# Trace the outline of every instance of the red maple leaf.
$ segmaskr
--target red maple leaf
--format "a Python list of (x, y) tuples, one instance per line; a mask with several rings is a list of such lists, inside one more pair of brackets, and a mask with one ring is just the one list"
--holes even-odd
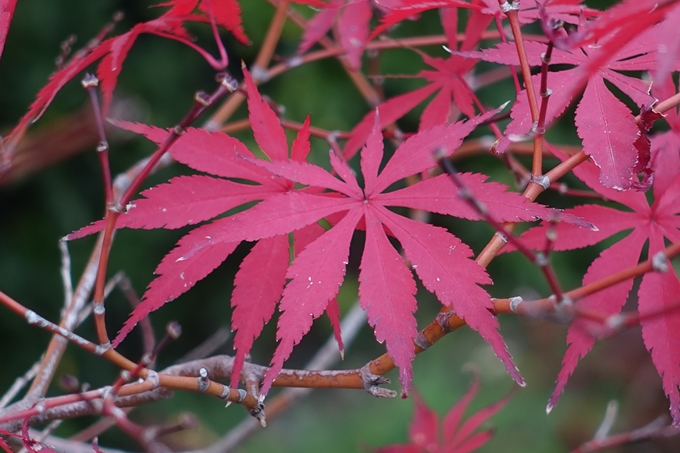
[[(641, 186), (635, 175), (640, 171), (639, 162), (648, 161), (648, 156), (641, 156), (635, 145), (639, 131), (633, 114), (626, 105), (615, 96), (605, 84), (605, 80), (615, 86), (641, 106), (650, 106), (654, 99), (649, 93), (650, 84), (636, 78), (625, 75), (619, 71), (633, 71), (650, 70), (656, 67), (658, 50), (656, 28), (630, 42), (616, 53), (588, 79), (583, 95), (577, 106), (575, 119), (578, 135), (583, 139), (583, 149), (601, 169), (601, 181), (605, 186), (620, 189), (628, 189)], [(546, 124), (560, 116), (571, 102), (580, 83), (581, 68), (590, 65), (593, 49), (584, 47), (570, 51), (554, 50), (550, 64), (574, 65), (573, 69), (548, 73), (548, 87), (552, 92), (548, 105)], [(512, 120), (505, 130), (505, 137), (500, 141), (497, 150), (503, 152), (512, 140), (517, 140), (530, 135), (533, 126), (525, 93), (521, 91), (511, 113)], [(493, 48), (478, 52), (462, 52), (461, 55), (478, 57), (486, 61), (515, 65), (519, 63), (514, 44), (502, 43)], [(531, 65), (540, 65), (540, 59), (546, 48), (544, 44), (532, 42), (524, 42)], [(534, 85), (538, 95), (540, 75), (536, 75)]]
[[(631, 39), (635, 38), (638, 34), (664, 19), (674, 7), (675, 0), (627, 0), (614, 5), (602, 12), (586, 11), (580, 16), (578, 21), (579, 29), (567, 35), (556, 33), (550, 22), (554, 25), (558, 20), (571, 21), (559, 16), (558, 11), (550, 11), (544, 8), (542, 13), (538, 8), (538, 16), (542, 19), (544, 32), (552, 39), (556, 47), (565, 50), (574, 50), (580, 47), (584, 47), (599, 41), (607, 40), (617, 34), (617, 40), (608, 40), (612, 47), (606, 51), (610, 54), (614, 54)], [(570, 0), (563, 1), (557, 0), (557, 3), (571, 3)], [(672, 36), (661, 38), (672, 40), (675, 33), (671, 33)], [(594, 18), (597, 20), (583, 20)]]
[[(266, 393), (293, 348), (310, 328), (313, 320), (324, 312), (329, 300), (335, 296), (344, 278), (351, 238), (355, 229), (366, 229), (366, 236), (359, 277), (360, 302), (379, 341), (385, 341), (388, 352), (398, 366), (404, 391), (408, 390), (414, 351), (412, 342), (417, 333), (414, 312), (416, 308), (415, 283), (407, 266), (388, 238), (388, 234), (400, 243), (406, 258), (427, 289), (435, 293), (444, 305), (450, 306), (489, 342), (514, 378), (522, 382), (499, 334), (497, 321), (489, 312), (491, 302), (488, 295), (478, 284), (491, 283), (485, 271), (470, 258), (472, 251), (454, 236), (441, 228), (411, 220), (388, 210), (387, 206), (399, 206), (479, 220), (478, 213), (457, 197), (454, 183), (444, 175), (423, 181), (407, 188), (385, 192), (389, 186), (409, 176), (428, 170), (436, 164), (431, 151), (442, 148), (450, 155), (464, 138), (486, 115), (461, 123), (436, 127), (413, 136), (401, 145), (379, 175), (378, 171), (383, 155), (382, 138), (377, 120), (362, 153), (360, 162), (365, 184), (363, 190), (347, 165), (331, 152), (331, 164), (341, 180), (316, 165), (293, 162), (256, 162), (276, 174), (307, 186), (328, 189), (325, 193), (289, 192), (269, 197), (239, 217), (224, 219), (222, 230), (207, 241), (199, 241), (195, 246), (198, 250), (212, 242), (240, 239), (256, 240), (302, 228), (332, 214), (345, 214), (331, 229), (306, 247), (286, 272), (289, 279), (281, 301), (277, 337), (279, 344), (272, 360), (272, 368), (263, 382), (262, 392)], [(466, 173), (463, 178), (478, 198), (500, 219), (528, 220), (548, 213), (544, 207), (526, 203), (519, 194), (507, 193), (502, 185), (485, 182), (485, 176)]]
[[(177, 228), (202, 222), (249, 202), (293, 190), (294, 182), (275, 176), (263, 169), (246, 161), (244, 157), (254, 158), (253, 154), (239, 141), (225, 134), (190, 128), (171, 149), (172, 158), (191, 167), (220, 177), (216, 178), (200, 175), (175, 177), (168, 182), (142, 192), (143, 198), (133, 201), (117, 222), (116, 228)], [(234, 364), (232, 385), (237, 385), (241, 366), (254, 341), (271, 317), (282, 292), (289, 260), (289, 238), (284, 234), (260, 240), (252, 249), (241, 265), (236, 277), (232, 300), (234, 309), (232, 327), (237, 331), (234, 341), (237, 352)], [(163, 259), (156, 270), (157, 277), (149, 286), (139, 307), (134, 311), (113, 342), (114, 346), (120, 343), (139, 320), (185, 292), (210, 273), (234, 251), (240, 240), (218, 243), (196, 251), (195, 242), (209, 238), (219, 226), (207, 224), (192, 231), (179, 241), (177, 247)], [(244, 68), (250, 120), (256, 142), (271, 160), (288, 160), (288, 146), (284, 131), (274, 111), (261, 97), (248, 71)], [(291, 148), (291, 160), (304, 162), (310, 150), (308, 117)], [(117, 122), (117, 125), (141, 134), (158, 144), (165, 141), (169, 131), (137, 124)], [(296, 253), (324, 232), (319, 225), (310, 225), (295, 232)], [(70, 235), (69, 240), (102, 230), (105, 221), (99, 221)], [(328, 312), (342, 350), (338, 329), (338, 309)], [(254, 181), (257, 185), (235, 182), (225, 178)]]
[[(664, 113), (664, 118), (666, 122), (670, 127), (669, 131), (657, 134), (651, 138), (652, 162), (651, 164), (655, 171), (654, 175), (654, 179), (657, 185), (661, 187), (668, 187), (680, 168), (680, 153), (676, 150), (680, 149), (680, 118), (677, 107)], [(665, 99), (669, 98), (677, 93), (675, 85), (670, 75), (661, 83), (655, 84), (653, 88), (653, 94), (660, 99)]]
[(480, 9), (479, 1), (475, 0), (471, 3), (464, 0), (437, 0), (433, 1), (413, 0), (393, 0), (387, 4), (385, 8), (386, 13), (381, 20), (381, 24), (372, 31), (369, 39), (372, 39), (390, 27), (419, 14), (434, 9), (471, 8)]
[[(187, 21), (210, 22), (212, 16), (217, 22), (232, 31), (240, 39), (247, 41), (246, 35), (239, 34), (240, 28), (236, 27), (236, 22), (240, 23), (240, 17), (233, 15), (240, 10), (235, 0), (216, 2), (214, 8), (209, 7), (209, 0), (202, 0), (198, 8), (202, 11), (212, 11), (213, 16), (191, 14), (199, 0), (176, 0), (166, 4), (173, 7), (157, 19), (136, 25), (127, 33), (105, 40), (87, 52), (78, 52), (67, 65), (50, 76), (48, 83), (41, 89), (26, 113), (12, 131), (8, 134), (8, 138), (22, 132), (30, 122), (37, 121), (64, 85), (90, 65), (102, 58), (97, 70), (103, 96), (102, 109), (104, 116), (107, 113), (124, 60), (135, 41), (142, 34), (148, 33), (175, 40), (191, 47), (203, 55), (211, 65), (222, 70), (227, 63), (225, 54), (223, 61), (216, 61), (202, 49), (192, 42), (191, 37), (182, 25)], [(0, 30), (2, 22), (4, 16), (0, 14)]]
[(16, 6), (16, 0), (0, 0), (0, 58), (2, 55), (4, 46), (9, 28), (10, 23)]
[[(498, 0), (471, 0), (470, 2), (462, 0), (393, 0), (386, 9), (387, 13), (382, 19), (380, 25), (371, 33), (370, 40), (390, 27), (413, 16), (432, 9), (471, 8), (477, 10), (490, 17), (505, 18), (505, 14), (501, 9)], [(580, 17), (596, 17), (600, 12), (582, 5), (583, 0), (547, 0), (540, 3), (551, 16), (569, 23), (578, 23)], [(525, 24), (533, 22), (539, 19), (539, 3), (535, 0), (525, 0), (520, 3), (519, 19), (521, 23)]]
[(300, 55), (307, 51), (323, 37), (337, 23), (340, 40), (340, 44), (344, 50), (351, 67), (356, 70), (360, 68), (362, 55), (369, 36), (370, 21), (373, 15), (372, 0), (332, 0), (330, 4), (309, 21), (296, 54)]
[(172, 16), (189, 16), (197, 8), (208, 17), (213, 17), (217, 25), (221, 26), (228, 30), (243, 44), (248, 45), (249, 41), (242, 27), (241, 10), (238, 0), (172, 0), (168, 2), (156, 6), (169, 6), (173, 7), (165, 14)]
[[(228, 177), (254, 180), (258, 186), (211, 179), (204, 176), (175, 178), (168, 184), (143, 192), (145, 199), (135, 201), (117, 225), (143, 228), (175, 227), (208, 219), (225, 209), (223, 197), (230, 208), (246, 201), (238, 196), (264, 200), (252, 208), (195, 229), (180, 240), (176, 248), (163, 259), (155, 272), (160, 275), (150, 284), (143, 301), (127, 321), (114, 343), (118, 344), (139, 320), (183, 293), (222, 263), (241, 241), (258, 241), (236, 276), (233, 325), (237, 328), (237, 353), (241, 360), (273, 311), (286, 278), (290, 279), (282, 294), (278, 334), (279, 343), (262, 390), (265, 394), (293, 348), (310, 328), (313, 320), (326, 311), (337, 325), (337, 307), (334, 298), (344, 277), (353, 230), (366, 229), (366, 241), (361, 266), (359, 297), (379, 341), (386, 341), (388, 351), (399, 367), (402, 384), (407, 391), (410, 382), (416, 324), (413, 314), (416, 308), (415, 283), (408, 268), (388, 238), (387, 233), (399, 241), (407, 258), (427, 289), (435, 293), (443, 304), (451, 307), (489, 342), (515, 379), (522, 382), (498, 332), (498, 321), (488, 311), (492, 306), (490, 297), (478, 284), (491, 283), (483, 268), (470, 259), (471, 250), (444, 229), (404, 218), (386, 208), (390, 206), (403, 206), (480, 221), (478, 213), (456, 195), (456, 187), (445, 174), (403, 189), (384, 192), (392, 184), (437, 165), (431, 150), (445, 149), (450, 155), (465, 136), (491, 113), (463, 123), (437, 127), (407, 139), (378, 176), (383, 151), (382, 138), (376, 123), (360, 160), (366, 187), (360, 188), (350, 168), (331, 153), (331, 164), (341, 180), (319, 167), (302, 162), (307, 153), (306, 134), (293, 145), (293, 160), (287, 160), (286, 138), (273, 112), (260, 98), (246, 70), (250, 116), (257, 142), (273, 161), (257, 160), (241, 143), (222, 134), (190, 129), (173, 147), (172, 156), (194, 168)], [(461, 176), (479, 200), (487, 205), (497, 220), (520, 221), (555, 215), (553, 210), (529, 202), (517, 193), (506, 193), (503, 185), (486, 182), (483, 175), (467, 174)], [(288, 269), (287, 234), (296, 230), (296, 252), (306, 245)], [(146, 127), (137, 128), (155, 141), (162, 141), (167, 132)], [(315, 222), (335, 213), (332, 229), (324, 232)], [(101, 223), (77, 232), (72, 238), (101, 229)], [(214, 188), (223, 185), (229, 191), (226, 197)], [(293, 181), (310, 187), (293, 191)], [(277, 175), (266, 173), (253, 162)], [(259, 302), (251, 303), (254, 292)]]
[(493, 404), (482, 409), (463, 422), (463, 416), (469, 405), (480, 389), (480, 382), (479, 375), (475, 373), (469, 389), (440, 422), (438, 414), (424, 403), (417, 393), (414, 399), (415, 405), (414, 415), (409, 430), (409, 443), (405, 445), (391, 445), (377, 449), (375, 453), (469, 453), (480, 448), (489, 441), (493, 434), (493, 430), (488, 430), (476, 432), (481, 425), (505, 406), (510, 399), (511, 394)]
[[(453, 55), (446, 59), (432, 57), (421, 52), (424, 62), (435, 70), (422, 70), (417, 76), (428, 80), (428, 84), (418, 89), (391, 98), (378, 106), (379, 116), (382, 128), (393, 123), (434, 93), (438, 92), (422, 113), (419, 130), (428, 129), (432, 127), (450, 122), (451, 111), (454, 104), (462, 112), (469, 117), (473, 117), (475, 113), (474, 105), (476, 98), (465, 78), (475, 64), (474, 60)], [(493, 17), (483, 14), (477, 10), (472, 9), (466, 23), (465, 38), (460, 47), (460, 51), (468, 51), (475, 48)], [(376, 109), (366, 115), (352, 131), (344, 149), (345, 158), (350, 159), (363, 145), (370, 132), (376, 116)], [(451, 49), (459, 49), (457, 40), (458, 8), (441, 8), (441, 19), (444, 30), (448, 38), (448, 44)]]
[[(573, 24), (577, 24), (588, 18), (598, 17), (601, 12), (583, 5), (583, 0), (523, 0), (520, 4), (520, 8), (518, 16), (520, 23), (525, 24), (531, 23), (537, 21), (541, 16), (540, 10), (542, 7), (546, 14), (549, 14), (552, 18)], [(498, 17), (505, 17), (505, 13), (501, 9), (498, 0), (481, 0), (486, 6), (483, 10), (484, 13), (494, 15)]]
[[(617, 202), (630, 210), (624, 210), (598, 205), (585, 205), (566, 210), (595, 223), (600, 231), (588, 231), (562, 223), (556, 226), (557, 238), (554, 243), (554, 250), (571, 250), (595, 244), (619, 232), (630, 231), (628, 235), (604, 251), (593, 261), (583, 279), (585, 285), (637, 264), (645, 244), (649, 243), (648, 259), (654, 257), (664, 246), (665, 239), (675, 242), (680, 241), (680, 160), (676, 147), (663, 146), (666, 141), (656, 141), (653, 151), (652, 162), (662, 177), (655, 180), (653, 187), (654, 200), (651, 206), (644, 194), (639, 192), (620, 192), (603, 187), (598, 181), (598, 170), (592, 163), (584, 163), (573, 171), (586, 184), (607, 199)], [(645, 345), (651, 354), (653, 363), (662, 377), (664, 390), (671, 403), (671, 414), (676, 424), (680, 422), (680, 355), (676, 346), (680, 343), (680, 315), (671, 309), (677, 305), (680, 292), (680, 281), (667, 260), (668, 271), (647, 273), (643, 278), (638, 293), (639, 312), (642, 317), (642, 333)], [(567, 340), (569, 345), (557, 381), (557, 385), (549, 404), (549, 410), (555, 405), (578, 361), (588, 353), (595, 341), (592, 332), (602, 328), (591, 321), (577, 319), (569, 329)], [(634, 281), (630, 279), (578, 301), (580, 307), (611, 315), (618, 313), (623, 308)], [(537, 249), (545, 244), (546, 225), (527, 230), (521, 239)], [(664, 316), (643, 317), (647, 314), (665, 312)], [(559, 157), (564, 158), (558, 151), (553, 150)], [(675, 165), (664, 169), (664, 165)]]

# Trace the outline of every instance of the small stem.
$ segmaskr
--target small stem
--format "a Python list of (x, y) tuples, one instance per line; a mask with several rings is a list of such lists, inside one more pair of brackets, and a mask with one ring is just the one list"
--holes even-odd
[(98, 80), (94, 75), (87, 73), (82, 80), (82, 85), (86, 90), (89, 96), (93, 110), (99, 138), (99, 142), (96, 148), (102, 171), (106, 204), (109, 207), (114, 201), (108, 151), (109, 147), (106, 137), (102, 115), (97, 92)]
[(548, 78), (548, 68), (551, 61), (551, 58), (554, 46), (551, 40), (547, 47), (546, 52), (542, 54), (541, 59), (542, 63), (541, 70), (541, 84), (540, 89), (541, 103), (538, 121), (537, 122), (537, 133), (541, 133), (541, 137), (543, 135), (542, 131), (544, 130), (547, 111), (548, 101), (551, 94), (551, 89), (550, 91), (547, 84)]
[[(519, 59), (525, 87), (527, 94), (532, 121), (535, 126), (539, 123), (539, 111), (536, 96), (531, 76), (531, 71), (523, 41), (521, 29), (518, 17), (519, 2), (513, 3), (510, 7), (506, 0), (499, 0), (499, 4), (508, 18), (513, 35)], [(539, 139), (538, 135), (534, 137), (534, 151), (532, 167), (532, 174), (539, 176), (542, 175), (542, 134)]]
[(17, 314), (25, 319), (30, 325), (34, 325), (53, 334), (58, 335), (75, 344), (83, 349), (96, 355), (103, 355), (104, 349), (66, 329), (55, 324), (47, 320), (33, 311), (25, 307), (0, 290), (0, 302)]
[(677, 436), (679, 432), (677, 427), (666, 425), (665, 417), (660, 417), (647, 425), (637, 429), (623, 433), (613, 435), (603, 438), (596, 437), (573, 450), (571, 453), (589, 453), (624, 445), (642, 441), (648, 439)]
[[(659, 113), (663, 113), (667, 111), (680, 105), (680, 93), (676, 93), (676, 94), (667, 99), (660, 102), (653, 107), (653, 110)], [(636, 117), (636, 123), (641, 118)]]

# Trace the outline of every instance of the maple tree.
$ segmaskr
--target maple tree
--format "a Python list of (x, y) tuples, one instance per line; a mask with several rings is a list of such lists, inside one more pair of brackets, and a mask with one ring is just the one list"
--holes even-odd
[[(678, 1), (624, 0), (606, 9), (577, 0), (511, 2), (490, 0), (270, 0), (276, 10), (252, 64), (239, 63), (239, 46), (251, 44), (245, 4), (236, 0), (173, 0), (160, 6), (156, 18), (135, 24), (127, 31), (108, 38), (123, 17), (118, 14), (83, 48), (72, 53), (73, 40), (65, 41), (55, 69), (24, 115), (14, 122), (0, 144), (0, 181), (20, 173), (25, 143), (32, 143), (32, 127), (67, 85), (96, 63), (96, 75), (84, 74), (81, 82), (91, 105), (90, 147), (96, 149), (104, 187), (105, 217), (64, 236), (61, 244), (66, 304), (58, 324), (49, 321), (23, 303), (0, 291), (2, 306), (54, 335), (38, 365), (26, 395), (12, 403), (17, 391), (13, 386), (0, 405), (0, 448), (10, 452), (17, 440), (29, 451), (55, 451), (49, 441), (98, 452), (99, 444), (37, 437), (28, 426), (79, 415), (104, 415), (148, 451), (162, 451), (161, 427), (144, 427), (118, 408), (166, 398), (171, 390), (190, 390), (243, 406), (263, 426), (290, 404), (292, 393), (270, 393), (272, 387), (363, 388), (374, 396), (394, 397), (385, 374), (397, 367), (402, 397), (409, 396), (418, 362), (413, 360), (449, 333), (468, 325), (484, 339), (514, 382), (526, 385), (500, 329), (499, 314), (568, 322), (567, 350), (546, 410), (551, 412), (563, 391), (569, 396), (568, 380), (598, 340), (638, 325), (669, 405), (672, 425), (664, 422), (609, 436), (610, 414), (594, 438), (574, 451), (593, 451), (639, 439), (672, 436), (680, 423), (680, 281), (673, 263), (680, 250), (680, 153), (677, 81), (680, 41), (674, 32), (680, 8)], [(212, 92), (197, 91), (187, 112), (170, 128), (115, 117), (116, 86), (135, 43), (143, 33), (176, 41), (196, 51), (217, 75)], [(163, 339), (155, 343), (150, 318), (192, 298), (194, 286), (225, 264), (236, 267), (230, 299), (234, 356), (204, 354), (157, 371), (154, 361), (180, 333), (178, 324), (169, 323)], [(257, 87), (289, 71), (335, 57), (367, 104), (345, 132), (322, 126), (301, 95), (294, 101), (304, 113), (299, 124)], [(507, 397), (462, 422), (462, 416), (481, 385), (476, 376), (469, 392), (444, 417), (440, 436), (438, 416), (417, 395), (408, 445), (383, 447), (379, 452), (474, 451), (490, 440), (491, 431), (474, 431), (509, 401)], [(357, 369), (331, 370), (327, 357), (309, 369), (284, 368), (317, 319), (326, 313), (341, 357), (353, 337), (346, 337), (350, 315), (339, 299), (356, 285), (354, 310), (362, 313), (385, 353)], [(114, 234), (121, 229), (170, 230), (192, 227), (161, 260), (140, 299), (122, 276), (109, 281)], [(106, 359), (125, 372), (109, 386), (91, 390), (68, 383), (67, 394), (45, 397), (68, 342)], [(503, 271), (486, 269), (499, 253), (519, 251), (527, 258), (522, 265), (537, 268), (549, 292), (544, 297), (501, 294), (491, 285), (507, 278)], [(156, 150), (115, 180), (111, 170), (117, 156), (109, 154), (112, 127), (150, 140)], [(556, 252), (590, 247), (628, 230), (629, 234), (608, 243), (582, 273), (580, 287), (562, 288), (564, 277), (551, 261)], [(395, 93), (384, 90), (380, 56), (396, 50), (414, 54), (422, 65), (396, 76), (421, 81)], [(72, 286), (67, 243), (95, 233), (98, 239), (75, 290)], [(115, 284), (123, 289), (134, 308), (112, 341), (107, 295)], [(497, 156), (516, 188), (494, 181), (496, 172), (480, 164), (459, 173), (458, 159), (483, 154)], [(466, 231), (452, 227), (451, 218), (489, 225), (494, 232), (481, 252), (466, 244)], [(12, 43), (10, 26), (20, 1), (0, 0), (0, 52)], [(267, 366), (250, 362), (256, 339), (267, 336), (269, 323), (277, 327)], [(538, 196), (551, 188), (589, 202), (561, 210)], [(191, 169), (153, 187), (147, 180), (152, 172), (175, 161)], [(427, 306), (419, 284), (439, 301), (438, 314), (422, 327), (415, 315)], [(298, 41), (286, 51), (276, 48), (288, 20), (303, 28)], [(406, 21), (438, 23), (439, 35), (411, 35)], [(139, 326), (144, 338), (142, 359), (125, 353), (135, 340), (127, 335)], [(95, 341), (74, 331), (91, 309)], [(563, 122), (580, 147), (567, 147), (554, 126)], [(512, 102), (488, 90), (501, 80), (512, 88)], [(87, 441), (108, 428), (101, 424), (87, 431)], [(586, 190), (556, 181), (569, 176)], [(198, 40), (189, 33), (200, 27), (206, 31)], [(623, 310), (628, 299), (634, 298), (636, 309)], [(524, 223), (529, 228), (518, 236), (514, 229)], [(246, 101), (247, 111), (240, 120), (238, 109)], [(217, 48), (218, 59), (204, 48)]]

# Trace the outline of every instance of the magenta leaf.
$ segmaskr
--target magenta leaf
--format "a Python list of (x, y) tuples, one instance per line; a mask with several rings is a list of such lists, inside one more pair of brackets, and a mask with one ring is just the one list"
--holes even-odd
[(370, 20), (373, 12), (368, 0), (349, 0), (342, 10), (338, 23), (341, 44), (345, 51), (351, 67), (355, 70), (359, 69), (361, 65), (361, 59), (363, 52), (369, 33)]
[(251, 349), (254, 341), (260, 334), (265, 324), (269, 322), (280, 299), (286, 280), (286, 270), (289, 264), (289, 240), (286, 234), (258, 241), (253, 247), (247, 257), (243, 260), (234, 280), (234, 289), (232, 295), (232, 306), (234, 310), (232, 316), (232, 329), (236, 330), (234, 341), (235, 353), (230, 386), (237, 387), (245, 357)]
[[(642, 335), (646, 347), (650, 352), (652, 360), (662, 380), (663, 389), (670, 402), (670, 412), (675, 425), (680, 424), (680, 393), (678, 389), (680, 384), (680, 352), (676, 346), (680, 340), (680, 316), (677, 309), (680, 292), (680, 280), (673, 270), (661, 273), (653, 272), (644, 276), (638, 292), (640, 316), (657, 313), (661, 310), (668, 310), (665, 314), (648, 318), (642, 320)], [(664, 248), (663, 238), (658, 236), (650, 238), (649, 259)], [(672, 269), (671, 263), (665, 262)]]
[(637, 154), (634, 143), (638, 136), (635, 120), (631, 112), (622, 104), (612, 94), (605, 86), (602, 80), (595, 80), (588, 84), (582, 99), (576, 111), (576, 124), (579, 136), (583, 138), (584, 149), (601, 169), (601, 182), (605, 186), (621, 190), (631, 187), (634, 175), (632, 171), (636, 164)]
[(380, 342), (385, 342), (387, 350), (398, 367), (404, 395), (408, 392), (412, 376), (411, 362), (415, 356), (413, 342), (418, 332), (414, 314), (416, 307), (416, 300), (414, 296), (416, 291), (415, 281), (401, 257), (390, 243), (379, 220), (369, 208), (364, 212), (366, 223), (366, 242), (360, 267), (359, 292), (361, 305), (367, 312), (369, 324), (374, 327), (376, 339)]
[(464, 414), (472, 400), (479, 391), (480, 385), (478, 373), (474, 373), (470, 388), (448, 412), (441, 423), (441, 428), (438, 414), (424, 403), (416, 392), (414, 400), (415, 404), (413, 418), (409, 428), (409, 445), (392, 445), (378, 449), (375, 453), (469, 453), (482, 447), (492, 436), (492, 430), (475, 432), (481, 425), (505, 406), (512, 395), (510, 394), (496, 403), (482, 409), (461, 424)]
[(280, 341), (272, 360), (272, 366), (263, 382), (262, 393), (266, 394), (293, 348), (311, 328), (312, 321), (320, 316), (327, 308), (330, 301), (334, 299), (344, 278), (348, 260), (350, 240), (361, 215), (359, 211), (353, 210), (332, 228), (309, 245), (295, 258), (286, 275), (290, 280), (285, 289), (280, 304), (281, 315), (279, 319), (277, 337)]
[(0, 58), (2, 55), (7, 35), (9, 28), (14, 12), (16, 5), (16, 0), (0, 0)]

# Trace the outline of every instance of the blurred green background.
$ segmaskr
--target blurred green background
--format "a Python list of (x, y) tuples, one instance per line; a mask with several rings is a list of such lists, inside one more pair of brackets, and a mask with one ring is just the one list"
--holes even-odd
[[(602, 342), (580, 364), (557, 408), (547, 417), (545, 409), (565, 348), (566, 325), (502, 316), (502, 332), (528, 386), (517, 391), (508, 406), (492, 420), (496, 433), (484, 452), (566, 452), (592, 437), (610, 400), (618, 400), (622, 407), (613, 432), (634, 429), (667, 412), (668, 404), (637, 328)], [(56, 164), (0, 185), (0, 289), (49, 319), (57, 321), (63, 302), (58, 239), (102, 216), (103, 204), (99, 166), (93, 143), (89, 149)], [(136, 23), (156, 18), (160, 11), (149, 8), (150, 1), (20, 0), (0, 63), (0, 131), (7, 133), (26, 110), (51, 73), (62, 42), (72, 33), (79, 37), (74, 49), (81, 47), (109, 21), (116, 10), (126, 13), (115, 33), (122, 33)], [(379, 400), (359, 391), (320, 390), (241, 446), (238, 451), (335, 452), (362, 451), (389, 444), (406, 442), (413, 400)], [(125, 61), (115, 94), (117, 105), (112, 115), (165, 127), (175, 124), (189, 108), (194, 91), (214, 89), (214, 72), (197, 53), (175, 42), (143, 34)], [(482, 371), (483, 391), (471, 406), (474, 410), (498, 400), (514, 386), (489, 348), (476, 333), (461, 328), (414, 361), (414, 386), (427, 402), (442, 414), (466, 391), (471, 376), (463, 370), (466, 363), (474, 364)], [(300, 122), (310, 113), (314, 127), (348, 131), (370, 110), (337, 62), (329, 59), (296, 68), (262, 85), (260, 90), (285, 109), (284, 118)], [(229, 325), (231, 284), (239, 263), (250, 247), (243, 244), (227, 262), (187, 294), (150, 316), (159, 336), (168, 320), (179, 319), (185, 334), (159, 358), (159, 367), (167, 366), (220, 328)], [(225, 409), (219, 401), (196, 394), (177, 393), (174, 399), (135, 409), (131, 419), (146, 424), (175, 421), (181, 413), (194, 413), (200, 421), (199, 428), (173, 436), (168, 442), (178, 449), (207, 446), (248, 415), (238, 405)], [(189, 229), (118, 232), (109, 265), (111, 273), (123, 270), (141, 296), (158, 262)], [(6, 310), (0, 316), (0, 394), (39, 358), (50, 337)], [(500, 256), (488, 269), (496, 284), (488, 290), (495, 296), (549, 294), (540, 273), (521, 256)], [(243, 0), (244, 28), (254, 45), (244, 48), (223, 31), (233, 73), (240, 79), (240, 61), (252, 63), (274, 11), (265, 0)], [(96, 387), (113, 382), (116, 368), (70, 346), (57, 375), (72, 374)], [(88, 106), (78, 78), (66, 86), (28, 134), (38, 133), (61, 120), (80, 121), (73, 113)], [(601, 247), (554, 255), (556, 272), (565, 288), (577, 287), (584, 272)], [(154, 150), (144, 139), (122, 135), (112, 139), (111, 164), (115, 175)], [(493, 232), (486, 225), (437, 217), (432, 220), (447, 227), (479, 253)], [(347, 352), (342, 368), (358, 367), (384, 352), (366, 325)], [(421, 58), (409, 49), (382, 53), (380, 63), (383, 74), (414, 75), (423, 67)], [(322, 317), (288, 362), (291, 367), (301, 367), (331, 333), (327, 320)], [(482, 172), (511, 185), (513, 181), (496, 158), (485, 156), (459, 162), (461, 170)], [(344, 313), (356, 298), (356, 276), (362, 238), (357, 233), (350, 270), (339, 299)], [(106, 303), (109, 332), (116, 332), (129, 313), (129, 304), (117, 290)], [(439, 33), (438, 14), (430, 12), (396, 30), (398, 36)], [(75, 279), (79, 276), (95, 240), (88, 238), (69, 243)], [(254, 347), (253, 362), (268, 364), (275, 345), (273, 321)], [(666, 440), (626, 446), (617, 452), (667, 452), (680, 450), (680, 440)], [(514, 98), (511, 83), (500, 83), (479, 93), (485, 103), (493, 106)], [(422, 288), (419, 292), (419, 326), (425, 326), (438, 311), (438, 302)], [(276, 52), (281, 58), (294, 54), (301, 31), (288, 23)], [(139, 447), (115, 428), (101, 437), (101, 445), (139, 451)], [(422, 79), (386, 79), (387, 97), (421, 86)], [(148, 179), (145, 188), (191, 170), (177, 164)], [(189, 26), (199, 44), (216, 53), (208, 26)], [(120, 349), (134, 360), (140, 356), (140, 335), (136, 330)], [(572, 130), (559, 126), (550, 138), (559, 143), (579, 144)], [(66, 436), (86, 427), (92, 418), (64, 422), (57, 433)], [(559, 207), (570, 207), (575, 201), (547, 193), (540, 201)], [(314, 139), (312, 160), (323, 163), (329, 145)], [(407, 132), (417, 129), (418, 111), (408, 114), (398, 125)], [(77, 332), (92, 339), (96, 338), (90, 319)], [(236, 134), (250, 146), (256, 146), (249, 134)], [(441, 48), (429, 48), (431, 55), (445, 56)], [(590, 4), (601, 8), (612, 2), (594, 1)], [(245, 118), (243, 106), (234, 118)], [(313, 12), (301, 6), (300, 11), (308, 16)], [(230, 343), (219, 352), (231, 353)], [(63, 392), (54, 385), (52, 396)]]

